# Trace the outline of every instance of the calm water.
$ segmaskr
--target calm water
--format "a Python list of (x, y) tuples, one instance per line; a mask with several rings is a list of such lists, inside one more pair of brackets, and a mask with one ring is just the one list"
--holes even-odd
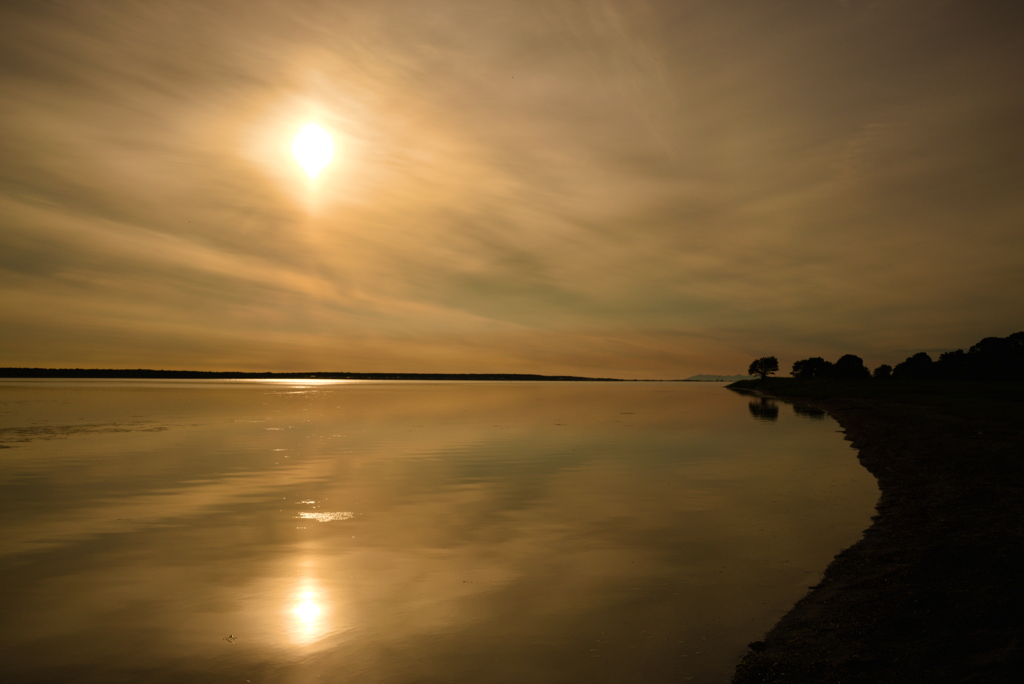
[(869, 523), (878, 490), (831, 419), (739, 396), (713, 383), (508, 383), (165, 381), (0, 381), (0, 451), (0, 669), (6, 682), (418, 682), (727, 682), (741, 653), (817, 581), (833, 555), (856, 540)]

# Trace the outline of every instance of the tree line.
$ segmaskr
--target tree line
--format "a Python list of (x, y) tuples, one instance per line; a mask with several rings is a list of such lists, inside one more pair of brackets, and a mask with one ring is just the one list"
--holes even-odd
[[(854, 380), (879, 379), (914, 380), (926, 379), (949, 380), (1024, 380), (1024, 330), (1003, 338), (995, 337), (984, 338), (966, 351), (959, 349), (942, 353), (936, 361), (926, 352), (916, 353), (894, 366), (882, 364), (870, 372), (860, 357), (852, 354), (843, 355), (833, 363), (818, 356), (794, 362), (790, 375), (798, 379), (821, 379), (825, 378)], [(775, 356), (757, 358), (750, 366), (747, 373), (759, 375), (762, 379), (779, 371), (779, 365)]]

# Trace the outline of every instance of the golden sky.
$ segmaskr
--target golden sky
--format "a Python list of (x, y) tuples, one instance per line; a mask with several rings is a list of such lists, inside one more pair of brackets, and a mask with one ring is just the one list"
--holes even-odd
[[(744, 372), (752, 357), (775, 353), (786, 368), (796, 358), (856, 353), (872, 365), (897, 362), (915, 351), (962, 347), (1024, 328), (1024, 4), (981, 0), (735, 0), (173, 0), (7, 0), (0, 13), (0, 366), (448, 372), (528, 372), (650, 378)], [(322, 126), (334, 138), (335, 157), (319, 176), (310, 180), (290, 154), (291, 139), (308, 122)]]

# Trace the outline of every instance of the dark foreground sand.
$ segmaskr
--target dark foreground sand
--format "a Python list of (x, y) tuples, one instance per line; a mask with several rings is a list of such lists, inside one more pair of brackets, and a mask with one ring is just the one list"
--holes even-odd
[(855, 683), (1024, 682), (1024, 408), (1019, 385), (939, 385), (881, 391), (877, 383), (844, 390), (842, 385), (810, 389), (793, 381), (771, 381), (747, 385), (791, 401), (821, 407), (837, 419), (858, 451), (861, 462), (877, 479), (882, 493), (875, 521), (859, 543), (840, 553), (826, 571), (823, 581), (804, 598), (743, 658), (733, 684), (772, 682)]

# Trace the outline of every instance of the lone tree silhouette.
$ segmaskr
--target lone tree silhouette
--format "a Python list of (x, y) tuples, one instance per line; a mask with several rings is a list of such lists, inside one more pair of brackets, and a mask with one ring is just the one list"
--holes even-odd
[(765, 379), (768, 375), (773, 374), (779, 370), (779, 364), (777, 358), (773, 356), (758, 358), (751, 363), (748, 369), (748, 374), (755, 374), (759, 375), (761, 379)]

